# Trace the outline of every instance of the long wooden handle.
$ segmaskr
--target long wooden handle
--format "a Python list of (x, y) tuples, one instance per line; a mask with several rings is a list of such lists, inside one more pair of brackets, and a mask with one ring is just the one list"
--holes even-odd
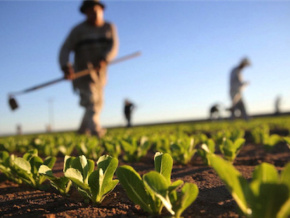
[[(56, 79), (55, 79), (51, 81), (46, 82), (39, 85), (34, 86), (24, 90), (18, 92), (10, 93), (9, 96), (12, 96), (22, 94), (36, 90), (59, 82), (62, 81), (67, 80), (63, 77), (60, 78)], [(108, 64), (110, 65), (114, 64), (127, 60), (141, 55), (141, 52), (136, 52), (119, 58), (114, 60)], [(85, 69), (87, 70), (80, 71), (76, 73), (75, 74), (74, 79), (79, 78), (86, 75), (90, 74), (90, 70), (89, 69)]]
[[(134, 58), (141, 55), (141, 52), (139, 51), (134, 53), (133, 53), (119, 58), (112, 61), (107, 64), (110, 65), (111, 65), (121, 62)], [(84, 76), (90, 74), (90, 70), (89, 69), (85, 69), (87, 70), (80, 71), (74, 74), (74, 79), (76, 79)]]

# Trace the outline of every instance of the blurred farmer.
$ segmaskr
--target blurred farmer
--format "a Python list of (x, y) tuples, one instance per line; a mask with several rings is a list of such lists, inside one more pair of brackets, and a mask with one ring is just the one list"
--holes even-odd
[(277, 98), (275, 100), (275, 114), (278, 115), (280, 114), (281, 98), (281, 96), (277, 96)]
[(211, 120), (215, 119), (219, 119), (220, 117), (220, 110), (219, 106), (220, 108), (219, 104), (213, 104), (215, 105), (211, 106), (210, 111), (210, 118)]
[[(66, 79), (73, 80), (73, 85), (74, 89), (80, 96), (80, 105), (84, 107), (85, 111), (78, 133), (83, 134), (85, 133), (102, 137), (105, 133), (105, 129), (101, 128), (99, 117), (103, 104), (103, 91), (107, 78), (107, 64), (117, 55), (118, 47), (118, 38), (115, 26), (111, 23), (104, 21), (104, 13), (105, 5), (97, 0), (84, 0), (80, 8), (80, 12), (84, 14), (86, 18), (85, 20), (73, 28), (65, 40), (61, 48), (59, 56), (59, 62)], [(90, 75), (78, 78), (74, 80), (74, 73), (88, 68), (92, 69)], [(72, 51), (74, 54), (74, 64), (72, 65), (68, 59)]]
[(127, 123), (127, 127), (131, 127), (131, 119), (132, 111), (134, 110), (135, 106), (133, 103), (126, 99), (125, 98), (124, 107), (124, 113)]
[(246, 110), (242, 97), (242, 92), (243, 88), (249, 84), (249, 83), (242, 80), (242, 70), (246, 67), (250, 65), (250, 61), (246, 58), (244, 58), (237, 67), (236, 67), (231, 71), (230, 78), (230, 94), (232, 102), (232, 106), (230, 109), (231, 113), (231, 117), (234, 118), (236, 117), (236, 113), (239, 112), (241, 117), (246, 120), (248, 120), (248, 116)]

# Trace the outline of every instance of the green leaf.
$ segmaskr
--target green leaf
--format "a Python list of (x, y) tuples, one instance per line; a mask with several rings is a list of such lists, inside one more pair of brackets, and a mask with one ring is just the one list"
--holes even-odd
[(50, 168), (46, 165), (41, 165), (38, 172), (40, 174), (42, 174), (46, 176), (51, 179), (54, 179), (55, 178), (51, 169), (52, 168)]
[(240, 138), (233, 142), (230, 139), (224, 138), (223, 143), (224, 144), (220, 145), (220, 149), (223, 154), (225, 159), (230, 161), (234, 161), (235, 158), (238, 153), (243, 145), (244, 145), (245, 139), (241, 138)]
[(64, 161), (64, 167), (63, 172), (64, 172), (69, 168), (71, 168), (72, 163), (75, 158), (76, 157), (73, 157), (66, 155)]
[(126, 193), (130, 200), (131, 200), (136, 204), (140, 205), (142, 209), (150, 213), (152, 213), (153, 212), (149, 204), (149, 197), (145, 189), (145, 187), (141, 178), (139, 174), (130, 166), (125, 165), (120, 167), (119, 166), (117, 170), (116, 171), (117, 176), (123, 188), (125, 189)]
[(170, 192), (177, 189), (179, 187), (184, 183), (182, 180), (178, 180), (174, 182), (168, 187), (168, 191)]
[(288, 186), (289, 192), (290, 190), (290, 163), (286, 164), (286, 165), (281, 173), (281, 178), (280, 176), (281, 180), (281, 184), (282, 183)]
[(290, 198), (285, 202), (284, 206), (283, 204), (277, 215), (277, 218), (289, 218), (290, 214)]
[(261, 183), (277, 183), (279, 180), (278, 173), (275, 167), (272, 165), (268, 163), (263, 163), (256, 167), (253, 173), (253, 181), (257, 181)]
[(34, 156), (30, 159), (29, 163), (30, 162), (31, 168), (31, 172), (33, 175), (35, 179), (36, 175), (38, 172), (39, 167), (43, 164), (43, 160), (39, 157), (38, 156)]
[(76, 169), (72, 168), (70, 168), (66, 170), (64, 174), (66, 178), (67, 177), (68, 178), (78, 186), (83, 189), (85, 190), (89, 190), (89, 186), (83, 182), (83, 177), (80, 171)]
[(273, 146), (277, 144), (281, 141), (281, 137), (280, 136), (276, 134), (272, 134), (269, 138), (269, 140), (268, 145)]
[(98, 169), (102, 169), (103, 171), (103, 182), (101, 187), (102, 193), (102, 194), (106, 194), (107, 192), (111, 191), (111, 187), (107, 186), (112, 180), (115, 172), (118, 166), (118, 159), (107, 155), (103, 155), (98, 161), (97, 165)]
[(56, 158), (54, 157), (48, 157), (44, 160), (43, 164), (48, 166), (49, 168), (53, 168), (54, 165), (56, 161)]
[(6, 151), (1, 151), (0, 154), (0, 164), (6, 166), (8, 165), (9, 153)]
[(37, 156), (38, 156), (38, 150), (36, 149), (32, 149), (30, 150), (23, 155), (23, 159), (28, 160), (26, 161), (30, 161), (31, 158)]
[(117, 184), (119, 180), (112, 180), (114, 175), (114, 173), (118, 165), (118, 160), (117, 158), (113, 158), (107, 155), (105, 155), (100, 157), (97, 163), (97, 170), (90, 174), (88, 182), (92, 192), (93, 200), (94, 202), (99, 203), (102, 201), (106, 194), (113, 190)]
[(171, 156), (167, 153), (163, 154), (164, 153), (157, 152), (154, 157), (154, 160), (155, 170), (165, 177), (167, 181), (168, 185), (171, 184), (171, 175), (173, 164), (173, 160)]
[(223, 182), (225, 183), (226, 187), (232, 195), (235, 200), (243, 213), (246, 214), (250, 214), (251, 212), (250, 208), (248, 208), (246, 199), (245, 194), (249, 188), (247, 182), (237, 170), (233, 167), (231, 163), (226, 161), (219, 157), (213, 154), (208, 154), (209, 161), (211, 165)]
[(186, 184), (182, 187), (181, 191), (178, 196), (177, 200), (174, 202), (172, 202), (173, 206), (173, 211), (175, 212), (175, 216), (178, 217), (183, 213), (185, 209), (189, 207), (196, 199), (199, 191), (197, 185), (189, 183), (184, 183)]
[(26, 172), (27, 174), (31, 174), (31, 167), (30, 163), (26, 160), (22, 158), (18, 157), (17, 156), (14, 160), (14, 164), (19, 168)]
[[(143, 179), (145, 186), (150, 193), (160, 199), (163, 204), (169, 212), (173, 215), (174, 215), (174, 210), (173, 212), (172, 207), (168, 194), (168, 182), (166, 178), (161, 174), (157, 172), (153, 171), (146, 173), (143, 177)], [(159, 206), (157, 201), (157, 207), (163, 206), (161, 205)]]
[(265, 183), (261, 183), (257, 180), (253, 181), (250, 185), (253, 195), (249, 200), (250, 206), (251, 204), (252, 213), (252, 217), (260, 218), (258, 217), (269, 218), (276, 217), (278, 213), (281, 210), (283, 203), (284, 205), (289, 198), (289, 191), (287, 186), (283, 184)]

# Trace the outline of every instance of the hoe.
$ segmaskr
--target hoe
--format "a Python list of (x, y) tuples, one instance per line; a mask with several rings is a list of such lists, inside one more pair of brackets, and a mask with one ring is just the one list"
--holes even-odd
[[(12, 111), (18, 108), (19, 107), (17, 102), (15, 98), (16, 95), (20, 95), (23, 94), (43, 88), (47, 86), (55, 84), (62, 81), (67, 80), (63, 77), (56, 79), (40, 84), (26, 89), (18, 92), (11, 93), (8, 95), (9, 101), (9, 105)], [(136, 52), (131, 54), (130, 54), (114, 60), (108, 64), (114, 64), (130, 59), (141, 55), (141, 52)], [(75, 73), (74, 79), (90, 74), (91, 70), (89, 69), (88, 69)]]

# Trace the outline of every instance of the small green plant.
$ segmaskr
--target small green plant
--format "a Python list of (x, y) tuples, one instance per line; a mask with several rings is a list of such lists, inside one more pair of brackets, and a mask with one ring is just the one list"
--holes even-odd
[[(206, 144), (211, 153), (215, 153), (215, 145), (214, 140), (210, 139), (206, 139), (208, 140), (204, 140), (203, 143), (204, 144)], [(202, 158), (203, 162), (207, 165), (209, 165), (208, 159), (207, 157), (207, 153), (201, 148), (199, 148), (198, 151), (198, 155)]]
[(13, 172), (11, 168), (11, 163), (9, 153), (6, 151), (1, 151), (0, 154), (0, 172), (2, 172), (7, 178), (8, 179), (17, 183), (20, 184), (22, 183), (22, 181), (21, 179), (16, 176), (18, 175), (13, 174)]
[(234, 161), (237, 155), (241, 149), (245, 142), (245, 139), (243, 138), (239, 138), (234, 141), (230, 140), (232, 139), (224, 138), (222, 144), (220, 144), (219, 148), (221, 152), (223, 155), (224, 159), (225, 159), (232, 162)]
[(265, 126), (257, 127), (251, 131), (254, 139), (254, 143), (263, 145), (266, 150), (271, 151), (274, 147), (277, 144), (282, 141), (282, 139), (279, 135), (275, 134), (271, 134), (270, 136), (270, 130), (268, 126), (267, 125), (263, 125)]
[[(213, 134), (213, 139), (218, 147), (223, 144), (224, 140), (224, 138), (230, 139), (231, 141), (235, 141), (240, 138), (243, 138), (245, 134), (245, 131), (241, 129), (235, 129), (231, 130), (227, 130), (219, 131), (217, 133)], [(204, 143), (206, 144), (205, 141)]]
[(274, 166), (267, 163), (263, 163), (256, 167), (253, 173), (253, 177), (250, 183), (237, 171), (231, 163), (213, 154), (207, 149), (206, 145), (203, 145), (203, 149), (207, 152), (211, 167), (213, 168), (224, 183), (238, 205), (241, 211), (245, 216), (254, 218), (267, 217), (287, 218), (290, 214), (290, 162), (285, 166), (280, 176)]
[(148, 141), (147, 137), (143, 136), (139, 139), (141, 140), (136, 140), (138, 139), (134, 137), (130, 137), (126, 139), (122, 139), (120, 142), (122, 149), (124, 153), (122, 158), (123, 158), (124, 161), (129, 162), (138, 162), (142, 157), (146, 156), (147, 153), (151, 146), (150, 142)]
[(263, 144), (265, 149), (269, 151), (271, 151), (274, 147), (277, 144), (282, 141), (281, 137), (279, 135), (275, 134), (270, 135), (268, 134), (264, 134), (262, 140), (262, 144)]
[(121, 153), (121, 147), (119, 142), (117, 142), (117, 140), (113, 141), (114, 140), (111, 141), (105, 140), (103, 141), (106, 153), (113, 157), (118, 158)]
[[(70, 179), (64, 176), (58, 177), (56, 177), (54, 176), (51, 168), (45, 165), (41, 165), (39, 169), (39, 174), (43, 175), (49, 180), (51, 185), (56, 189), (63, 195), (68, 195), (69, 191), (70, 191), (71, 185), (72, 183)], [(67, 160), (70, 160), (69, 156), (66, 156), (64, 161), (64, 165), (63, 172), (65, 173), (66, 169), (67, 170), (70, 166), (71, 168), (70, 161)]]
[(157, 152), (154, 158), (155, 170), (145, 174), (142, 179), (140, 175), (130, 166), (126, 165), (119, 167), (116, 172), (121, 184), (125, 190), (129, 198), (136, 204), (140, 205), (142, 209), (149, 213), (153, 215), (161, 214), (162, 208), (165, 207), (170, 213), (176, 217), (180, 217), (183, 211), (194, 202), (198, 194), (198, 187), (194, 184), (187, 183), (182, 187), (180, 192), (177, 192), (177, 189), (183, 184), (183, 180), (178, 180), (172, 183), (171, 180), (171, 174), (173, 163), (172, 157), (168, 154), (164, 154)]
[(38, 152), (36, 149), (32, 149), (23, 155), (23, 157), (17, 157), (13, 155), (10, 156), (10, 164), (12, 172), (12, 174), (14, 174), (25, 183), (35, 188), (39, 189), (44, 188), (40, 185), (46, 180), (46, 177), (38, 172), (41, 165), (45, 165), (51, 168), (53, 167), (56, 160), (56, 158), (54, 157), (47, 157), (44, 161), (38, 156)]
[[(116, 169), (118, 165), (118, 159), (111, 157), (107, 155), (104, 155), (99, 158), (97, 162), (97, 168), (94, 172), (94, 160), (87, 160), (84, 155), (77, 157), (66, 157), (66, 165), (66, 169), (64, 173), (65, 177), (69, 178), (77, 187), (79, 192), (84, 196), (90, 199), (93, 203), (100, 204), (106, 196), (108, 194), (113, 190), (118, 183), (118, 180), (113, 180), (113, 176)], [(67, 167), (68, 165), (71, 167)]]
[(194, 138), (184, 137), (184, 138), (177, 140), (177, 142), (170, 145), (170, 153), (174, 161), (185, 165), (185, 164), (189, 163), (194, 155), (197, 151), (196, 147), (195, 149), (196, 144), (194, 142)]
[(95, 137), (80, 137), (81, 141), (78, 143), (77, 143), (76, 147), (75, 147), (78, 152), (78, 154), (86, 156), (86, 157), (91, 159), (96, 160), (103, 154), (104, 150), (100, 143), (99, 139)]

